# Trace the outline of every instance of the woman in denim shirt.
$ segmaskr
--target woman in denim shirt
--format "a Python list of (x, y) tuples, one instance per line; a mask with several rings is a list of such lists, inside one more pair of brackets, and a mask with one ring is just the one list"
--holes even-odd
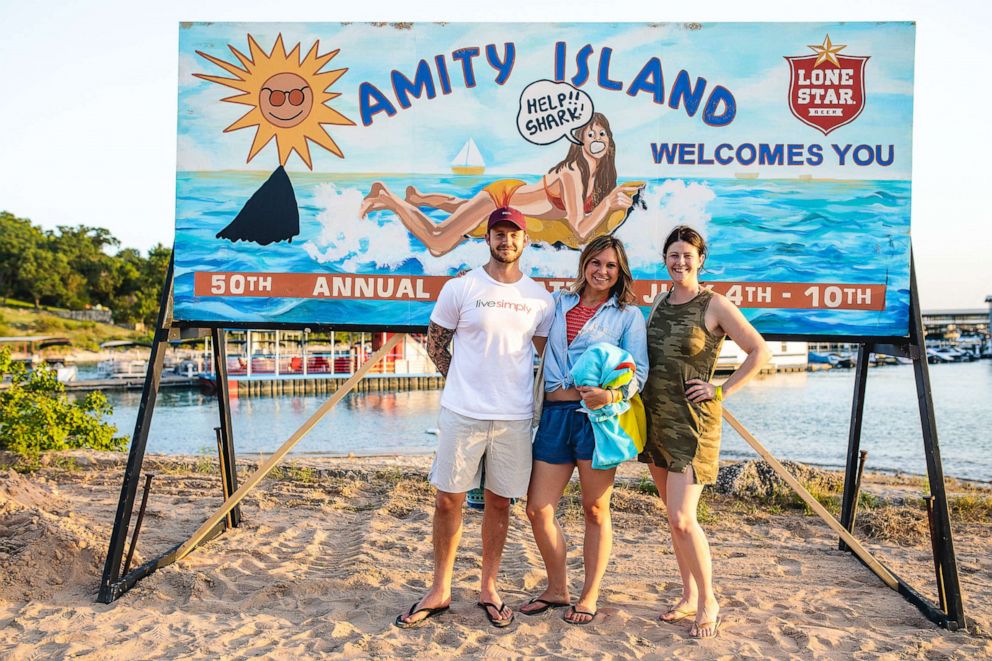
[[(556, 308), (545, 354), (544, 373), (545, 402), (533, 448), (534, 462), (527, 500), (527, 512), (547, 573), (547, 588), (519, 610), (526, 615), (535, 615), (551, 608), (570, 606), (564, 621), (585, 626), (596, 618), (600, 584), (613, 547), (610, 507), (615, 471), (592, 469), (594, 438), (591, 422), (579, 407), (583, 400), (589, 410), (632, 397), (643, 384), (648, 372), (644, 314), (635, 304), (630, 271), (622, 242), (610, 236), (602, 236), (589, 243), (580, 255), (578, 276), (570, 288), (556, 295)], [(555, 517), (556, 508), (576, 467), (578, 467), (585, 521), (584, 550), (585, 582), (577, 603), (571, 605), (566, 573), (566, 549), (563, 531)], [(636, 364), (636, 378), (619, 390), (575, 386), (570, 379), (571, 367), (590, 345), (604, 341), (630, 352)]]

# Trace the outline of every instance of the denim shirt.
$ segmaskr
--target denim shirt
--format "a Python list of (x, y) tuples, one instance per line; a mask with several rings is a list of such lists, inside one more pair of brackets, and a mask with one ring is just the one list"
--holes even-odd
[(580, 356), (594, 343), (606, 342), (629, 352), (635, 360), (637, 390), (642, 389), (648, 375), (648, 363), (645, 319), (640, 309), (635, 305), (627, 305), (620, 309), (614, 295), (599, 307), (594, 315), (578, 333), (572, 343), (568, 345), (565, 314), (579, 303), (580, 296), (563, 290), (555, 294), (555, 313), (546, 348), (544, 370), (545, 392), (573, 387), (570, 375), (571, 369)]

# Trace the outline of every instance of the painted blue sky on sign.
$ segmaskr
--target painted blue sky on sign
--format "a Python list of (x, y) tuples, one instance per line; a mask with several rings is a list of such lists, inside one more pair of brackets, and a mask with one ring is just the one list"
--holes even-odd
[[(450, 161), (468, 137), (474, 138), (487, 163), (487, 173), (521, 173), (563, 150), (561, 145), (539, 146), (523, 141), (516, 128), (519, 92), (532, 81), (554, 77), (554, 42), (567, 43), (567, 78), (575, 74), (575, 54), (585, 43), (594, 45), (591, 79), (582, 88), (612, 123), (618, 145), (617, 168), (624, 176), (720, 177), (744, 169), (758, 171), (761, 177), (795, 176), (797, 169), (823, 178), (910, 179), (914, 27), (910, 23), (686, 24), (414, 24), (405, 29), (367, 24), (229, 24), (186, 24), (180, 29), (179, 170), (268, 169), (277, 165), (274, 143), (267, 146), (249, 165), (245, 162), (255, 129), (221, 133), (244, 112), (245, 106), (218, 102), (232, 91), (194, 77), (192, 73), (227, 74), (195, 54), (196, 49), (232, 61), (228, 44), (246, 53), (249, 32), (267, 52), (280, 32), (289, 47), (299, 42), (304, 52), (319, 38), (322, 52), (341, 49), (328, 68), (349, 68), (333, 89), (343, 94), (329, 104), (357, 123), (352, 127), (328, 127), (345, 154), (344, 161), (319, 148), (312, 149), (315, 172), (447, 172)], [(820, 44), (828, 33), (834, 43), (847, 45), (841, 54), (870, 56), (865, 73), (867, 100), (859, 119), (825, 136), (793, 117), (788, 106), (789, 69), (785, 57), (813, 54), (807, 45)], [(892, 166), (839, 167), (831, 157), (816, 167), (779, 166), (655, 165), (649, 141), (704, 143), (712, 150), (718, 143), (895, 144), (896, 158)], [(679, 71), (731, 90), (737, 103), (737, 114), (730, 126), (713, 127), (679, 109), (655, 104), (649, 93), (627, 96), (626, 89), (651, 57), (661, 58), (666, 94)], [(370, 126), (361, 125), (358, 97), (359, 84), (371, 83), (395, 103), (388, 75), (394, 68), (412, 79), (419, 60), (446, 55), (453, 90), (450, 94), (412, 100), (412, 106), (391, 116), (376, 113)], [(500, 52), (508, 40), (515, 45), (516, 57), (512, 73), (504, 86), (494, 83), (495, 73), (482, 56), (475, 59), (476, 87), (467, 90), (459, 64), (449, 57), (458, 48), (496, 44)], [(596, 83), (596, 65), (602, 46), (614, 49), (608, 77), (625, 85), (622, 91), (602, 90)], [(289, 170), (305, 170), (304, 163), (295, 156), (286, 164)]]

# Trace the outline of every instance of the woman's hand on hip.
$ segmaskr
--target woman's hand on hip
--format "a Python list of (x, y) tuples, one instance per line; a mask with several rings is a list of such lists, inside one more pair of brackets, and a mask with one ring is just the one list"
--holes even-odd
[(686, 395), (690, 402), (695, 403), (700, 403), (706, 401), (711, 400), (716, 398), (716, 386), (700, 379), (691, 379), (686, 381)]

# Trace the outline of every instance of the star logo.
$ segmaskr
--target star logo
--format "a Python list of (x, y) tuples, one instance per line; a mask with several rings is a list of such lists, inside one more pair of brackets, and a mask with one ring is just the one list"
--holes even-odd
[(840, 54), (848, 45), (833, 43), (828, 33), (820, 45), (808, 45), (815, 54), (784, 57), (790, 66), (789, 108), (796, 118), (826, 135), (838, 128), (852, 122), (861, 114), (866, 102), (865, 79), (865, 66), (870, 57)]
[(830, 39), (828, 33), (821, 45), (808, 45), (807, 47), (814, 51), (818, 55), (813, 66), (818, 67), (823, 63), (828, 61), (834, 66), (839, 68), (840, 64), (837, 58), (837, 54), (847, 46), (845, 45), (834, 45)]

